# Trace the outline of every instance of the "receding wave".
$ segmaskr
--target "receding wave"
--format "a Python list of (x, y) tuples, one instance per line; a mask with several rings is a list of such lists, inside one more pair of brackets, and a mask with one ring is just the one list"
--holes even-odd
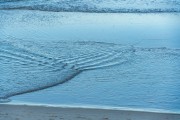
[(140, 0), (135, 0), (131, 1), (127, 0), (50, 0), (52, 1), (46, 0), (4, 0), (0, 2), (0, 9), (3, 10), (38, 10), (43, 11), (62, 12), (86, 12), (105, 13), (144, 13), (173, 12), (180, 12), (180, 1), (178, 0), (152, 0), (148, 1), (144, 0), (138, 1)]
[[(101, 69), (106, 67), (110, 67), (121, 64), (128, 61), (133, 52), (133, 48), (119, 45), (115, 45), (91, 42), (65, 43), (64, 42), (53, 44), (49, 46), (40, 45), (40, 46), (33, 44), (32, 45), (28, 43), (24, 46), (20, 44), (8, 42), (0, 42), (0, 64), (1, 68), (0, 72), (2, 76), (0, 78), (0, 96), (1, 102), (12, 96), (29, 92), (31, 92), (43, 89), (63, 83), (71, 79), (80, 73), (86, 70)], [(32, 46), (34, 47), (28, 47), (25, 46)]]
[(0, 64), (1, 68), (0, 71), (1, 75), (0, 80), (0, 102), (8, 102), (7, 98), (17, 95), (35, 91), (43, 89), (67, 82), (69, 80), (81, 73), (81, 72), (89, 70), (104, 69), (108, 67), (114, 67), (122, 65), (129, 65), (138, 59), (146, 56), (151, 57), (154, 55), (164, 60), (172, 58), (171, 59), (172, 62), (180, 58), (180, 49), (155, 48), (141, 48), (132, 46), (112, 44), (107, 43), (93, 42), (76, 42), (72, 43), (68, 42), (58, 42), (44, 43), (40, 43), (22, 42), (24, 41), (16, 42), (0, 41)]

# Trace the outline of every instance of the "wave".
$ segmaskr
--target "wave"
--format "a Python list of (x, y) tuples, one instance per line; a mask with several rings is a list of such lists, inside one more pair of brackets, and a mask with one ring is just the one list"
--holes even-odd
[(14, 2), (23, 1), (21, 0), (1, 0), (0, 3), (10, 2)]
[(1, 68), (0, 71), (1, 75), (0, 80), (0, 102), (9, 102), (8, 98), (17, 95), (40, 90), (44, 89), (64, 83), (68, 81), (79, 74), (85, 71), (90, 70), (103, 69), (111, 67), (115, 67), (124, 65), (123, 70), (126, 65), (131, 64), (136, 61), (140, 58), (143, 60), (143, 58), (150, 58), (154, 55), (156, 59), (158, 57), (168, 62), (176, 60), (180, 59), (180, 49), (154, 48), (142, 48), (126, 45), (113, 44), (97, 42), (53, 42), (41, 43), (33, 42), (15, 41), (14, 42), (4, 41), (0, 41), (0, 64)]
[(152, 0), (148, 1), (144, 0), (138, 1), (140, 0), (135, 0), (131, 1), (127, 0), (50, 0), (52, 1), (46, 0), (2, 0), (0, 4), (0, 10), (38, 10), (42, 11), (61, 12), (82, 12), (101, 13), (151, 13), (170, 12), (180, 12), (180, 1), (178, 0)]
[[(100, 43), (96, 43), (90, 42), (66, 43), (62, 42), (55, 45), (51, 44), (51, 46), (47, 45), (49, 44), (37, 46), (36, 44), (29, 45), (29, 43), (22, 47), (22, 43), (17, 45), (17, 42), (11, 43), (13, 42), (2, 41), (0, 44), (0, 64), (1, 68), (0, 72), (2, 76), (0, 78), (0, 102), (10, 101), (6, 99), (8, 98), (17, 95), (35, 91), (51, 87), (56, 85), (61, 84), (71, 79), (82, 72), (86, 70), (101, 69), (106, 67), (110, 67), (121, 64), (129, 59), (132, 53), (131, 48), (122, 46), (118, 46), (114, 47), (115, 46)], [(28, 48), (25, 46), (32, 46), (36, 48)], [(43, 52), (48, 50), (49, 54)], [(38, 49), (37, 51), (36, 46)]]

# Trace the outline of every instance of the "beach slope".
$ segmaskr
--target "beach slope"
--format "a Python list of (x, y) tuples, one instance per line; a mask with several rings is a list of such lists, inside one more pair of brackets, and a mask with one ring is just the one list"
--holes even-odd
[(92, 108), (84, 107), (79, 107), (61, 106), (57, 106), (37, 105), (17, 105), (5, 104), (1, 104), (0, 107), (0, 120), (179, 120), (180, 118), (180, 114), (178, 113), (161, 112), (153, 111), (132, 110), (127, 110), (111, 108), (96, 108), (90, 107)]

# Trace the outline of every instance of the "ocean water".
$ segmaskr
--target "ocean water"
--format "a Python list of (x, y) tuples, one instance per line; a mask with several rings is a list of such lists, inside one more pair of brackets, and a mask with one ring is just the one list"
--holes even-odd
[(118, 12), (116, 13), (123, 12), (127, 12), (127, 13), (131, 12), (135, 13), (138, 12), (142, 13), (161, 12), (179, 12), (180, 10), (180, 1), (178, 0), (1, 0), (1, 4), (0, 9), (5, 10), (15, 9), (28, 10), (36, 10), (45, 11), (64, 12), (64, 11), (71, 12), (99, 12), (104, 13), (111, 12), (109, 13)]
[(162, 109), (176, 111), (180, 111), (180, 93), (179, 95), (180, 77), (180, 27), (179, 0), (152, 0), (148, 1), (142, 0), (136, 0), (132, 1), (126, 0), (86, 0), (82, 1), (74, 0), (4, 0), (0, 2), (0, 44), (0, 96), (1, 102), (19, 101), (49, 104), (92, 105), (137, 108), (147, 108)]

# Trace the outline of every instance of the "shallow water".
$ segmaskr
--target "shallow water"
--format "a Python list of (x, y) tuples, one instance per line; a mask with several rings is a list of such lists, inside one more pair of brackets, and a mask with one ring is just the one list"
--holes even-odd
[(29, 94), (15, 97), (11, 98), (16, 101), (21, 100), (28, 102), (42, 103), (47, 104), (62, 104), (79, 105), (77, 104), (86, 105), (101, 105), (119, 107), (142, 108), (152, 108), (178, 111), (180, 109), (179, 102), (180, 104), (179, 91), (179, 77), (180, 68), (179, 70), (180, 50), (178, 49), (155, 48), (151, 49), (135, 48), (135, 51), (133, 55), (129, 56), (128, 62), (124, 62), (123, 64), (108, 67), (100, 69), (96, 69), (89, 71), (85, 71), (76, 76), (71, 80), (61, 85), (31, 94)]
[[(179, 32), (180, 30), (179, 13), (164, 14), (118, 14), (76, 13), (74, 12), (70, 13), (60, 12), (56, 13), (52, 12), (8, 10), (0, 10), (0, 64), (2, 69), (0, 69), (1, 76), (0, 81), (0, 98), (9, 98), (15, 101), (19, 101), (54, 104), (76, 104), (103, 105), (120, 107), (141, 108), (155, 108), (173, 110), (180, 110), (179, 84), (180, 70), (179, 66), (180, 56)], [(44, 89), (33, 93), (23, 94), (24, 93), (34, 91)], [(24, 94), (17, 96), (13, 95)]]
[(43, 42), (51, 40), (54, 41), (71, 41), (69, 42), (78, 41), (90, 41), (111, 43), (127, 45), (132, 45), (144, 47), (161, 47), (176, 48), (180, 48), (180, 40), (179, 42), (180, 34), (179, 35), (180, 27), (180, 13), (174, 13), (166, 14), (168, 13), (157, 14), (151, 13), (147, 14), (129, 13), (125, 14), (111, 13), (106, 13), (102, 14), (98, 13), (92, 13), (56, 12), (27, 11), (22, 11), (14, 10), (12, 11), (1, 11), (0, 14), (1, 19), (0, 20), (1, 29), (0, 30), (1, 39), (21, 39), (31, 41), (41, 41)]
[(133, 52), (133, 49), (130, 47), (122, 46), (118, 45), (101, 43), (89, 42), (66, 43), (64, 42), (53, 42), (53, 41), (42, 44), (43, 43), (35, 43), (21, 41), (17, 41), (13, 40), (13, 42), (4, 41), (0, 42), (0, 56), (1, 62), (0, 64), (2, 68), (1, 71), (2, 75), (0, 79), (0, 88), (1, 86), (0, 97), (1, 99), (5, 99), (12, 96), (29, 92), (31, 92), (42, 89), (57, 85), (65, 82), (69, 80), (83, 71), (96, 69), (114, 66), (120, 64), (127, 61)]

